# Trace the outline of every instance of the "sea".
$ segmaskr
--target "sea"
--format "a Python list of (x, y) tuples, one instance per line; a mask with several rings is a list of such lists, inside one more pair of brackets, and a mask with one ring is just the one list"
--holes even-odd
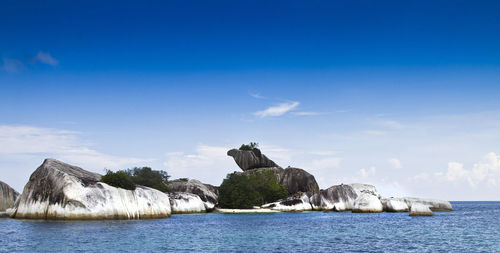
[(325, 212), (282, 213), (260, 214), (221, 214), (213, 213), (203, 214), (173, 215), (168, 219), (136, 220), (77, 221), (46, 221), (20, 220), (5, 218), (0, 219), (0, 252), (463, 252), (500, 252), (500, 202), (452, 202), (454, 212), (436, 212), (434, 217), (409, 217), (407, 213), (380, 213), (372, 214)]

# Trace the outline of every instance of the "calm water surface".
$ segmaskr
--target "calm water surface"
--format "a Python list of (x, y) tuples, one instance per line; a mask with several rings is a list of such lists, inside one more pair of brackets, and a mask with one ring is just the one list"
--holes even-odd
[(431, 251), (448, 252), (500, 252), (500, 202), (452, 202), (455, 212), (436, 212), (434, 217), (409, 217), (407, 213), (389, 213), (369, 214), (309, 212), (305, 213), (251, 214), (220, 214), (174, 215), (169, 219), (134, 221), (93, 221), (65, 222), (31, 221), (8, 219), (0, 219), (0, 252), (163, 252), (167, 251), (184, 252), (200, 251), (205, 252), (337, 252), (341, 251), (356, 252), (427, 252)]

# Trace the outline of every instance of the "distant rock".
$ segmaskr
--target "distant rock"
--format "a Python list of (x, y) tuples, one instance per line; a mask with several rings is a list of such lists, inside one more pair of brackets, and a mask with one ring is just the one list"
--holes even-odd
[(388, 198), (390, 199), (384, 198), (381, 199), (384, 211), (389, 212), (408, 212), (409, 210), (409, 208), (405, 201), (398, 199)]
[(449, 201), (444, 200), (430, 199), (422, 198), (406, 197), (402, 197), (400, 198), (390, 198), (382, 199), (382, 202), (386, 202), (390, 200), (407, 203), (406, 204), (410, 210), (410, 208), (414, 205), (412, 204), (421, 204), (429, 206), (429, 208), (433, 211), (451, 211), (453, 210), (452, 206)]
[(434, 214), (429, 207), (429, 206), (419, 203), (414, 203), (411, 207), (409, 216), (433, 216)]
[(232, 157), (240, 168), (244, 171), (246, 171), (258, 168), (279, 167), (276, 163), (271, 160), (264, 155), (257, 149), (250, 151), (244, 150), (232, 149), (227, 152), (227, 155)]
[(13, 207), (16, 200), (19, 195), (20, 194), (4, 182), (0, 181), (0, 212), (5, 212), (7, 208), (11, 208)]
[(343, 184), (341, 185), (336, 185), (324, 190), (321, 190), (317, 193), (312, 196), (310, 200), (314, 210), (337, 211), (344, 211), (351, 210), (354, 201), (358, 196), (356, 192), (352, 186)]
[(374, 186), (365, 184), (342, 184), (340, 185), (336, 185), (324, 190), (320, 190), (319, 193), (314, 194), (311, 198), (311, 203), (314, 210), (337, 211), (353, 211), (354, 208), (358, 212), (376, 212), (383, 207), (378, 199), (380, 195)]
[(198, 195), (186, 192), (175, 192), (173, 193), (169, 193), (169, 198), (172, 211), (173, 214), (200, 213), (206, 212), (205, 204)]
[(369, 194), (362, 194), (353, 202), (352, 212), (357, 213), (376, 213), (381, 212), (383, 211), (383, 207), (381, 202), (377, 196)]
[(177, 179), (179, 180), (173, 180), (168, 183), (168, 187), (169, 186), (173, 192), (182, 192), (191, 193), (197, 195), (203, 201), (206, 211), (210, 211), (214, 209), (218, 202), (218, 191), (217, 187), (208, 184), (204, 184), (198, 180), (192, 179), (187, 181)]
[(312, 209), (308, 195), (304, 193), (299, 196), (294, 196), (290, 197), (285, 200), (266, 204), (261, 206), (263, 207), (262, 208), (268, 209), (285, 212), (294, 212), (311, 211)]
[(139, 186), (134, 190), (127, 190), (110, 186), (99, 181), (102, 176), (53, 159), (46, 159), (40, 167), (32, 174), (21, 195), (13, 208), (9, 210), (9, 215), (14, 218), (43, 219), (127, 219), (160, 218), (171, 216), (171, 209), (168, 195), (155, 189)]

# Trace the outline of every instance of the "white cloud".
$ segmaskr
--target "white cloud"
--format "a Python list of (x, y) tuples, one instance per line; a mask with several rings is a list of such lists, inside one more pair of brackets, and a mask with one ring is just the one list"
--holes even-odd
[(464, 183), (466, 182), (470, 187), (475, 188), (481, 185), (492, 186), (496, 186), (500, 185), (500, 156), (493, 152), (490, 152), (484, 156), (481, 160), (473, 165), (471, 169), (466, 169), (462, 163), (456, 162), (449, 162), (446, 171), (444, 171), (433, 173), (433, 178), (427, 173), (421, 173), (411, 178), (412, 180), (417, 181), (422, 180), (430, 182), (436, 181), (443, 182), (448, 182), (456, 184)]
[(337, 157), (327, 157), (329, 158), (316, 159), (312, 160), (311, 166), (312, 168), (322, 170), (320, 169), (334, 168), (338, 168), (342, 159), (343, 158)]
[(259, 93), (249, 93), (249, 95), (257, 99), (265, 99), (267, 98), (263, 96)]
[(396, 158), (391, 158), (386, 161), (393, 167), (397, 169), (400, 168), (402, 168), (402, 165), (400, 160)]
[(22, 61), (21, 61), (17, 59), (3, 58), (3, 62), (2, 69), (10, 73), (17, 73), (23, 71), (25, 68), (25, 66)]
[(293, 112), (294, 115), (301, 116), (313, 116), (327, 114), (323, 112), (304, 111), (300, 111), (302, 112)]
[(79, 132), (29, 126), (0, 125), (0, 155), (14, 159), (25, 156), (45, 158), (50, 157), (100, 172), (103, 168), (114, 169), (120, 169), (126, 166), (130, 166), (149, 161), (148, 159), (143, 159), (131, 157), (125, 157), (117, 156), (101, 153), (91, 148), (89, 144), (79, 138)]
[(198, 145), (194, 154), (186, 154), (182, 152), (166, 153), (166, 160), (163, 164), (170, 175), (174, 178), (180, 178), (184, 177), (197, 179), (205, 183), (211, 183), (209, 184), (219, 185), (228, 173), (235, 171), (241, 171), (231, 157), (227, 156), (227, 152), (230, 148), (219, 146)]
[(368, 169), (363, 168), (359, 171), (359, 175), (360, 174), (362, 178), (366, 178), (375, 176), (376, 172), (376, 167), (374, 166), (372, 166)]
[(58, 60), (54, 58), (48, 53), (47, 53), (40, 51), (40, 53), (39, 51), (35, 57), (34, 56), (34, 61), (36, 61), (49, 65), (53, 66), (57, 66), (59, 62), (58, 61)]
[(255, 112), (254, 115), (255, 115), (262, 118), (270, 116), (273, 117), (281, 116), (292, 110), (293, 110), (298, 107), (300, 103), (298, 102), (285, 102), (287, 103), (282, 103), (275, 106), (272, 106), (264, 110)]

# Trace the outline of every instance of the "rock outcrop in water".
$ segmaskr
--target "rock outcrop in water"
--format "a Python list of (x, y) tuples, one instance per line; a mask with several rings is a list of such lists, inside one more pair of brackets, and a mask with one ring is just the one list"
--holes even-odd
[(284, 200), (272, 203), (270, 203), (260, 206), (263, 208), (267, 208), (273, 210), (285, 212), (294, 212), (311, 211), (312, 209), (309, 198), (306, 193), (299, 193), (298, 196), (292, 196)]
[(204, 205), (204, 211), (212, 211), (218, 203), (218, 191), (217, 187), (208, 184), (204, 184), (199, 181), (194, 179), (188, 180), (180, 180), (176, 180), (170, 181), (168, 185), (173, 192), (190, 193), (196, 195), (200, 198)]
[(20, 194), (4, 182), (0, 181), (0, 212), (4, 212), (8, 209), (13, 207), (16, 200), (19, 195)]
[(414, 203), (411, 207), (409, 216), (433, 216), (434, 214), (431, 210), (428, 205), (426, 205), (419, 203)]
[(203, 213), (207, 211), (205, 204), (198, 195), (186, 192), (175, 192), (169, 194), (170, 203), (173, 215), (174, 214), (199, 213)]
[(403, 197), (399, 198), (383, 198), (380, 200), (384, 203), (387, 203), (389, 201), (396, 201), (401, 203), (403, 202), (407, 205), (409, 209), (415, 204), (422, 204), (427, 206), (433, 211), (451, 211), (453, 210), (452, 206), (449, 201), (433, 199), (420, 198), (408, 197)]
[(374, 186), (363, 184), (353, 184), (347, 185), (343, 184), (334, 186), (333, 186), (325, 190), (321, 190), (319, 193), (315, 194), (311, 197), (311, 203), (314, 210), (337, 211), (371, 212), (382, 212), (382, 205), (379, 199), (379, 194)]
[(246, 171), (258, 168), (279, 167), (276, 163), (271, 160), (261, 153), (259, 149), (255, 149), (250, 151), (248, 150), (244, 150), (232, 149), (227, 152), (227, 155), (232, 157), (240, 168), (244, 171)]
[(135, 190), (127, 190), (110, 186), (99, 181), (102, 176), (53, 159), (46, 159), (40, 167), (32, 174), (21, 195), (17, 201), (13, 209), (9, 209), (9, 215), (14, 218), (43, 219), (127, 219), (160, 218), (171, 216), (171, 209), (168, 195), (157, 190), (141, 186), (137, 186)]

